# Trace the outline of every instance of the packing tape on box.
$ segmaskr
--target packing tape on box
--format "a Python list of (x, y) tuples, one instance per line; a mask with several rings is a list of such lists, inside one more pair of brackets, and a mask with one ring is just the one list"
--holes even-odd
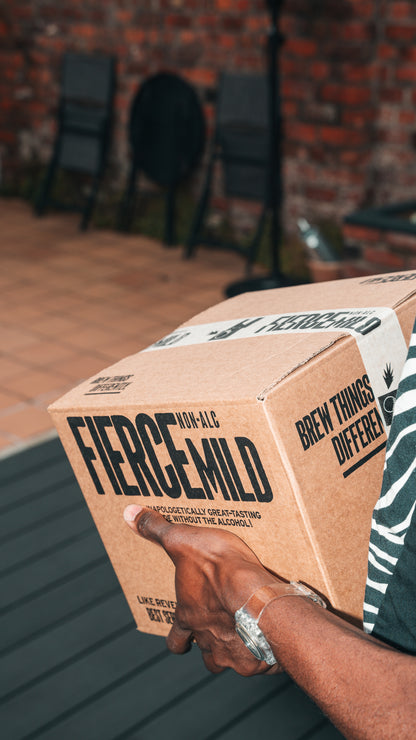
[(385, 307), (367, 307), (363, 308), (330, 309), (269, 315), (227, 320), (214, 323), (180, 327), (143, 351), (154, 351), (174, 347), (178, 347), (209, 343), (293, 333), (335, 333), (339, 338), (345, 335), (352, 335), (355, 339), (386, 426), (386, 432), (390, 426), (396, 392), (407, 354), (407, 347), (395, 310)]

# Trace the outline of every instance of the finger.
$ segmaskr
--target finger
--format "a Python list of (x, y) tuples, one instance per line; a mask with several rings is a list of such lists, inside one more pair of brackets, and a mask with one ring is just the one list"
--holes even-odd
[(216, 663), (213, 657), (212, 653), (202, 652), (202, 658), (205, 665), (208, 670), (212, 673), (217, 674), (223, 672), (227, 666), (223, 666)]
[(137, 534), (151, 541), (164, 546), (164, 540), (166, 533), (173, 525), (166, 520), (161, 514), (151, 509), (148, 509), (136, 504), (133, 504), (126, 507), (123, 515), (125, 521), (132, 530)]
[(178, 654), (182, 654), (187, 652), (191, 649), (192, 635), (192, 631), (190, 630), (181, 628), (177, 622), (175, 621), (166, 639), (168, 649), (173, 653)]

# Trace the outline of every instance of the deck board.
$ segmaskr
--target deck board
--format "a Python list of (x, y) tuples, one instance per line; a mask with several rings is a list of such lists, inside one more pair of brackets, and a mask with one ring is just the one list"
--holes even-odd
[(132, 617), (69, 464), (57, 438), (0, 460), (0, 713), (4, 740), (71, 740), (78, 738), (89, 740), (161, 740), (168, 736), (174, 740), (212, 740), (216, 738), (250, 740), (271, 734), (283, 740), (337, 740), (342, 737), (323, 716), (319, 710), (286, 676), (243, 678), (230, 671), (215, 676), (207, 673), (197, 648), (184, 656), (173, 656), (167, 650), (163, 638), (137, 633)]

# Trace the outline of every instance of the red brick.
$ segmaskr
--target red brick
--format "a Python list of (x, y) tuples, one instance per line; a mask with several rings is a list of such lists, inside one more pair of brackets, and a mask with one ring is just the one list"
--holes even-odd
[(311, 57), (317, 55), (317, 44), (314, 40), (303, 38), (305, 39), (297, 38), (293, 38), (291, 39), (287, 39), (285, 45), (285, 52), (288, 54), (292, 54), (303, 57)]
[(207, 68), (197, 68), (191, 69), (182, 70), (182, 72), (187, 79), (192, 83), (203, 86), (210, 87), (216, 85), (218, 76), (215, 70)]
[(255, 33), (266, 32), (268, 25), (267, 21), (264, 17), (260, 17), (250, 16), (245, 19), (245, 26), (248, 31)]
[(124, 35), (127, 43), (136, 44), (141, 44), (146, 38), (146, 32), (142, 29), (132, 27), (134, 28), (126, 28), (124, 31)]
[(0, 140), (3, 144), (7, 144), (12, 145), (16, 142), (17, 138), (15, 132), (14, 132), (10, 130), (6, 131), (7, 130), (0, 130)]
[(393, 233), (389, 232), (387, 238), (387, 243), (390, 248), (395, 251), (397, 250), (403, 252), (416, 253), (416, 232), (414, 236), (409, 234), (401, 233)]
[(377, 58), (384, 60), (390, 60), (397, 57), (397, 47), (391, 44), (383, 43), (379, 43), (377, 51)]
[(407, 44), (415, 41), (416, 37), (416, 24), (407, 22), (406, 24), (392, 24), (387, 26), (385, 32), (386, 38), (391, 41), (400, 42), (404, 44)]
[(341, 37), (350, 41), (363, 42), (367, 42), (371, 41), (374, 33), (372, 24), (363, 23), (362, 19), (342, 24), (340, 32)]
[(310, 68), (310, 73), (313, 78), (317, 80), (324, 79), (328, 79), (330, 74), (330, 67), (328, 63), (323, 61), (318, 60), (311, 63)]
[(403, 257), (393, 253), (384, 248), (365, 247), (363, 251), (363, 257), (367, 262), (383, 266), (393, 270), (400, 270), (404, 269), (405, 261)]
[(364, 109), (344, 109), (342, 112), (342, 126), (364, 127), (369, 125), (373, 123), (377, 118), (377, 111), (372, 108), (368, 108)]
[(116, 17), (117, 22), (121, 25), (132, 25), (133, 21), (133, 13), (131, 10), (123, 9), (120, 8), (115, 11)]
[(219, 34), (218, 39), (218, 45), (223, 48), (228, 50), (232, 49), (236, 46), (238, 42), (238, 38), (234, 35), (228, 34)]
[(328, 83), (322, 86), (320, 94), (321, 99), (330, 102), (335, 102), (342, 103), (345, 105), (354, 105), (366, 103), (371, 99), (372, 92), (370, 87), (347, 86)]
[(312, 201), (328, 203), (335, 200), (337, 195), (336, 191), (333, 189), (327, 188), (317, 185), (310, 185), (305, 187), (305, 194), (308, 199)]
[(373, 229), (358, 225), (345, 223), (343, 227), (343, 232), (345, 236), (350, 239), (354, 239), (359, 241), (376, 243), (380, 241), (382, 237), (383, 233), (381, 230)]
[(282, 95), (283, 99), (298, 100), (302, 102), (307, 99), (308, 95), (310, 91), (310, 87), (304, 79), (298, 80), (300, 79), (293, 80), (287, 79), (283, 79), (281, 86)]
[(409, 65), (403, 65), (398, 68), (396, 72), (396, 79), (400, 82), (407, 82), (416, 83), (416, 67), (413, 63)]
[(416, 62), (416, 50), (414, 47), (410, 46), (402, 51), (401, 57), (404, 61), (408, 63), (411, 62)]
[(403, 125), (414, 126), (416, 123), (416, 112), (414, 111), (404, 111), (404, 110), (399, 112), (398, 121), (399, 119), (399, 124)]
[(296, 140), (303, 144), (316, 142), (318, 133), (318, 128), (316, 125), (299, 123), (295, 122), (291, 122), (290, 126), (286, 126), (285, 134), (289, 141), (291, 139)]
[(405, 21), (409, 20), (411, 18), (414, 11), (414, 7), (413, 3), (409, 2), (399, 2), (397, 1), (392, 3), (387, 3), (386, 7), (387, 15), (396, 21), (401, 19)]
[(222, 20), (221, 24), (224, 30), (229, 31), (239, 32), (244, 26), (244, 20), (241, 16), (235, 17), (237, 16), (225, 16)]
[(225, 11), (229, 11), (233, 9), (233, 0), (215, 0), (215, 5), (216, 7), (220, 12)]
[[(386, 88), (386, 86), (380, 90), (380, 95), (379, 102), (381, 103), (385, 102), (396, 103), (400, 104), (403, 99), (403, 91), (398, 86)], [(415, 92), (415, 101), (416, 99), (416, 90)]]
[(176, 28), (190, 28), (192, 21), (191, 17), (179, 14), (171, 14), (166, 16), (165, 21), (166, 26), (170, 26)]
[(205, 12), (198, 15), (198, 26), (201, 28), (206, 28), (206, 27), (210, 28), (217, 27), (218, 21), (218, 17), (213, 13), (209, 13)]
[(365, 132), (348, 128), (333, 126), (322, 126), (320, 129), (321, 140), (325, 143), (337, 147), (344, 147), (344, 149), (361, 147), (368, 143)]
[(376, 77), (378, 69), (378, 64), (361, 64), (345, 66), (343, 73), (343, 78), (346, 83), (358, 83), (362, 85), (371, 81)]
[(73, 32), (75, 37), (86, 39), (91, 39), (97, 35), (97, 29), (95, 26), (88, 24), (78, 24), (73, 26)]

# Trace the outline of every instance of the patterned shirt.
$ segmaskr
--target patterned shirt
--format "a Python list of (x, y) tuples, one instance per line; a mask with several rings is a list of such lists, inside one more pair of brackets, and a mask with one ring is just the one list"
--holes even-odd
[(397, 394), (387, 448), (381, 493), (373, 513), (368, 560), (368, 571), (364, 607), (364, 627), (365, 631), (407, 652), (416, 654), (416, 416), (416, 321)]

